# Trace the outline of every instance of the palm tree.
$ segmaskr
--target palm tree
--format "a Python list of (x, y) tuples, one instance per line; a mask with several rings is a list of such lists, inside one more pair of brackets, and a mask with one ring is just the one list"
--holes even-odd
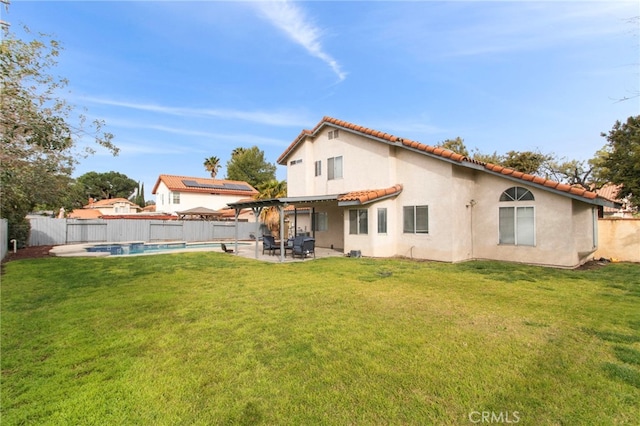
[(206, 170), (210, 172), (212, 178), (215, 178), (220, 167), (220, 159), (215, 156), (211, 156), (213, 157), (206, 158), (204, 162), (204, 166)]
[[(257, 186), (259, 193), (256, 197), (258, 199), (266, 199), (283, 197), (287, 195), (286, 181), (269, 180)], [(265, 224), (274, 236), (278, 236), (280, 229), (280, 219), (278, 207), (274, 206), (266, 207), (261, 211), (260, 216), (261, 221)]]

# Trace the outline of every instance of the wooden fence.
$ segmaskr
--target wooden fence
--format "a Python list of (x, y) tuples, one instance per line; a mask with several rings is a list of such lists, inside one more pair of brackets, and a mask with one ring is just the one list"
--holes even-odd
[[(101, 219), (88, 220), (70, 219), (36, 218), (30, 220), (31, 228), (28, 246), (56, 245), (96, 242), (113, 242), (136, 241), (152, 242), (163, 241), (183, 241), (190, 242), (234, 239), (236, 235), (236, 222), (208, 221), (179, 221), (112, 219), (107, 220)], [(238, 231), (237, 235), (239, 239), (249, 239), (256, 231), (256, 224), (249, 222), (238, 222)]]

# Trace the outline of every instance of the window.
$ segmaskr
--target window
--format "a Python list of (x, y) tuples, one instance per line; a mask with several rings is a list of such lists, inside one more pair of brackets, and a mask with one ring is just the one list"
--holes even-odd
[[(499, 244), (514, 245), (520, 245), (535, 246), (535, 212), (533, 206), (526, 206), (514, 205), (510, 206), (499, 207)], [(511, 202), (534, 201), (534, 195), (528, 190), (521, 187), (512, 187), (503, 192), (500, 198), (500, 202)]]
[(327, 231), (328, 229), (328, 213), (326, 212), (318, 212), (314, 213), (314, 230), (317, 231)]
[(322, 163), (319, 159), (318, 161), (315, 161), (315, 176), (321, 176), (321, 173)]
[(403, 206), (403, 233), (429, 233), (428, 220), (428, 206), (424, 205), (422, 206)]
[(524, 201), (529, 200), (534, 201), (534, 196), (530, 191), (525, 188), (519, 187), (512, 187), (503, 192), (500, 198), (500, 201)]
[(328, 168), (328, 180), (341, 179), (343, 176), (343, 160), (342, 155), (338, 157), (332, 157), (327, 160)]
[(290, 161), (290, 165), (294, 165), (297, 164), (302, 163), (302, 159), (298, 159)]
[(173, 192), (172, 195), (172, 203), (175, 204), (180, 204), (180, 193)]
[(385, 208), (378, 208), (377, 213), (377, 229), (379, 234), (386, 234), (387, 232), (387, 209)]
[(328, 133), (328, 139), (337, 139), (339, 136), (339, 131), (338, 129), (334, 129), (336, 130), (330, 131)]
[(368, 234), (368, 209), (355, 209), (353, 210), (349, 210), (349, 234)]

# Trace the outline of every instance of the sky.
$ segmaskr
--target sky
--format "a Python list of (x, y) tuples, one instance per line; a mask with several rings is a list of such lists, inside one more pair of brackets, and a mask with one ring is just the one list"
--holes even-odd
[[(255, 2), (243, 1), (45, 1), (13, 0), (0, 19), (10, 23), (12, 32), (23, 39), (23, 24), (33, 32), (48, 34), (64, 46), (57, 67), (50, 73), (70, 80), (64, 98), (90, 119), (103, 119), (121, 153), (116, 158), (102, 149), (76, 166), (74, 178), (88, 172), (116, 171), (144, 184), (148, 201), (159, 174), (208, 177), (203, 160), (214, 155), (222, 160), (218, 178), (226, 177), (226, 165), (234, 148), (258, 146), (272, 164), (303, 129), (312, 129), (325, 115), (431, 145), (461, 136), (469, 149), (484, 153), (537, 150), (568, 159), (588, 160), (607, 142), (600, 133), (610, 131), (615, 122), (640, 113), (640, 7), (638, 2), (550, 1), (300, 1)], [(286, 180), (286, 167), (278, 166), (276, 178)]]

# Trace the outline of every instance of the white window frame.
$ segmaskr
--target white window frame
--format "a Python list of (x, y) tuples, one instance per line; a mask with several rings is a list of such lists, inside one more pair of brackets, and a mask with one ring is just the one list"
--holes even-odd
[(327, 179), (332, 180), (343, 179), (343, 156), (337, 156), (333, 157), (327, 159)]
[[(429, 234), (429, 205), (412, 205), (410, 206), (403, 206), (403, 233), (408, 234)], [(418, 229), (418, 209), (424, 209), (426, 214), (426, 225), (424, 228)], [(410, 227), (407, 226), (407, 213), (411, 208), (412, 219), (412, 223)]]
[(322, 161), (321, 160), (317, 160), (314, 164), (315, 164), (315, 176), (321, 176), (322, 165)]
[(498, 244), (501, 245), (536, 247), (536, 212), (534, 203), (535, 197), (533, 193), (525, 188), (516, 186), (503, 191), (500, 197), (500, 205), (498, 211)]
[(349, 209), (349, 235), (368, 235), (368, 209)]
[(377, 230), (378, 234), (387, 234), (388, 224), (388, 215), (387, 208), (378, 208), (377, 211)]
[(328, 217), (328, 213), (323, 211), (319, 211), (321, 212), (315, 212), (314, 215), (314, 230), (320, 232), (328, 231), (328, 223), (329, 225)]
[(178, 192), (172, 192), (171, 195), (171, 203), (174, 204), (180, 204), (180, 193)]

